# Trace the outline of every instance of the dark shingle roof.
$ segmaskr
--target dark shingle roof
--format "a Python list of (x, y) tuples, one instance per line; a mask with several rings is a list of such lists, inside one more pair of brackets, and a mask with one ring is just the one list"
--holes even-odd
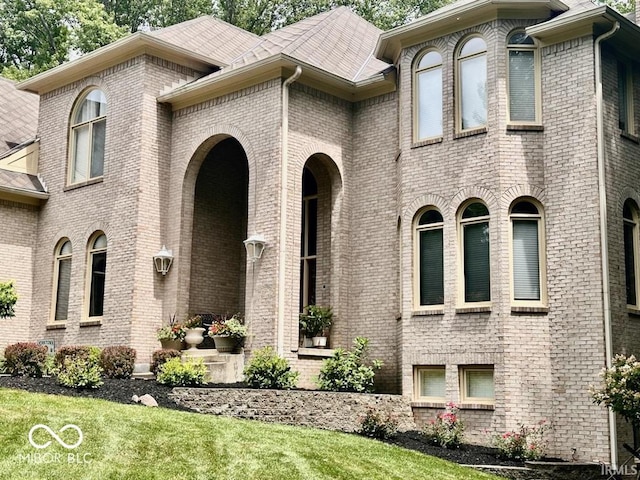
[(15, 83), (0, 76), (0, 154), (7, 151), (16, 145), (31, 139), (35, 138), (37, 130), (39, 101), (39, 97), (34, 94), (15, 89)]

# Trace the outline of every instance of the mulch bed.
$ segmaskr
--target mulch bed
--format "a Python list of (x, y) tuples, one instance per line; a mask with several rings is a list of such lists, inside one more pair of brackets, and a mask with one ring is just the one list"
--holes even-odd
[[(58, 385), (54, 377), (36, 378), (0, 376), (0, 387), (25, 390), (31, 392), (49, 394), (96, 398), (126, 404), (133, 404), (132, 396), (148, 394), (154, 397), (160, 407), (186, 411), (191, 411), (176, 404), (168, 395), (173, 388), (159, 384), (153, 380), (131, 379), (104, 379), (104, 385), (97, 389), (71, 389)], [(430, 445), (424, 442), (419, 432), (413, 431), (398, 433), (397, 437), (388, 442), (405, 448), (414, 450), (460, 464), (478, 465), (523, 466), (522, 462), (507, 461), (498, 459), (495, 454), (497, 450), (486, 447), (467, 445), (463, 445), (457, 449), (446, 449)], [(206, 388), (247, 388), (244, 383), (218, 385), (208, 384)]]

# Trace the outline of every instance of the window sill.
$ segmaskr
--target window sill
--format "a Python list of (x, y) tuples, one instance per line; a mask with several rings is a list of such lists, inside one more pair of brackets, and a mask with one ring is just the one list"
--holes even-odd
[(90, 185), (101, 183), (104, 181), (104, 177), (100, 177), (94, 178), (87, 181), (68, 185), (63, 188), (63, 191), (69, 191), (84, 187)]
[(64, 322), (59, 322), (55, 323), (50, 323), (46, 325), (45, 330), (49, 331), (50, 330), (57, 330), (66, 329), (66, 323)]
[(412, 316), (414, 317), (427, 316), (432, 316), (443, 315), (444, 313), (444, 308), (434, 308), (436, 309), (424, 310), (418, 310), (412, 311)]
[(627, 307), (627, 311), (630, 316), (640, 318), (640, 309), (629, 307)]
[(511, 306), (511, 313), (543, 313), (545, 314), (549, 312), (549, 308), (546, 306)]
[(79, 326), (82, 328), (82, 327), (101, 326), (102, 323), (101, 320), (83, 320), (85, 321), (81, 321)]
[(475, 403), (469, 402), (465, 402), (467, 403), (461, 403), (461, 404), (457, 406), (462, 410), (487, 410), (491, 411), (495, 410), (495, 405), (493, 404)]
[(446, 407), (445, 401), (440, 401), (442, 402), (437, 401), (417, 400), (411, 402), (411, 407), (414, 408), (435, 408), (442, 409)]
[(486, 313), (491, 312), (492, 308), (491, 305), (484, 305), (482, 306), (469, 307), (467, 306), (463, 307), (459, 307), (455, 309), (455, 313), (457, 314), (478, 313)]
[(640, 137), (637, 136), (629, 132), (622, 130), (620, 134), (621, 137), (631, 141), (637, 144), (640, 144)]
[(544, 126), (539, 124), (507, 124), (506, 131), (544, 131)]
[(333, 356), (335, 352), (335, 349), (312, 348), (299, 348), (297, 353), (300, 358), (301, 356), (308, 357), (317, 357), (328, 358)]
[(442, 136), (418, 141), (414, 142), (411, 146), (412, 149), (421, 147), (429, 145), (439, 144), (443, 142), (443, 137)]
[(453, 138), (456, 139), (464, 138), (478, 135), (487, 133), (487, 127), (483, 127), (470, 130), (455, 133)]

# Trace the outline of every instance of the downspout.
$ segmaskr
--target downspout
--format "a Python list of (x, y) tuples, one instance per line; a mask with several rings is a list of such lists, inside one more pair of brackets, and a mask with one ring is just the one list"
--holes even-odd
[(281, 180), (280, 213), (279, 250), (278, 281), (278, 302), (277, 325), (276, 335), (277, 339), (277, 353), (282, 356), (284, 353), (285, 302), (285, 292), (287, 251), (286, 247), (287, 227), (288, 185), (288, 132), (289, 86), (299, 78), (302, 72), (302, 68), (297, 66), (294, 74), (284, 81), (282, 87), (282, 101), (281, 160)]
[[(598, 174), (601, 249), (603, 293), (603, 301), (605, 340), (605, 363), (607, 368), (611, 368), (613, 351), (610, 301), (609, 276), (607, 203), (606, 194), (605, 167), (605, 156), (602, 79), (601, 42), (613, 36), (621, 28), (617, 20), (611, 30), (597, 37), (594, 44), (596, 87), (597, 131), (597, 152)], [(612, 410), (608, 408), (609, 420), (610, 452), (610, 462), (614, 469), (617, 465), (617, 438), (615, 416)]]

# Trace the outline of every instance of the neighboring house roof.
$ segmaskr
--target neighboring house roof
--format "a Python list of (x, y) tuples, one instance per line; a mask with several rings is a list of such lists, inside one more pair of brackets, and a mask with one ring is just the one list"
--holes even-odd
[(45, 200), (49, 197), (46, 186), (39, 177), (40, 176), (0, 169), (0, 194), (5, 193), (16, 195), (20, 197), (27, 197)]
[(219, 65), (229, 65), (232, 60), (248, 50), (260, 41), (260, 37), (212, 16), (203, 16), (175, 25), (150, 32), (150, 35), (182, 48), (212, 59)]
[(0, 77), (0, 155), (10, 150), (14, 147), (35, 138), (37, 130), (38, 120), (39, 97), (31, 93), (18, 90), (13, 81)]

